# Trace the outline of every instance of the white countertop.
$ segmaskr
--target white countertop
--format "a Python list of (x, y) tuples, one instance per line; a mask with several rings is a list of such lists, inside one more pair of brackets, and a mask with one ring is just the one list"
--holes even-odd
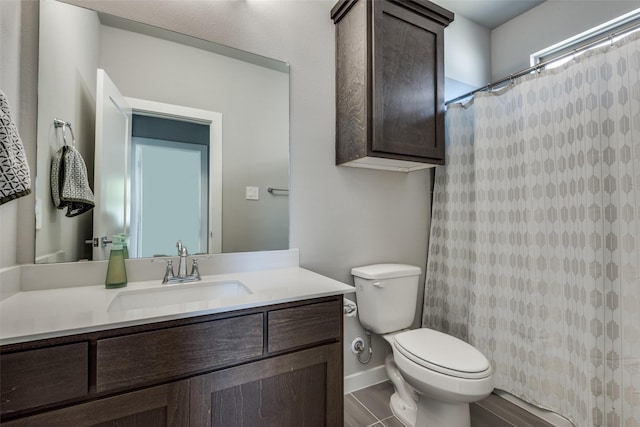
[(119, 293), (145, 289), (179, 285), (162, 285), (159, 280), (134, 282), (123, 288), (106, 290), (104, 286), (87, 286), (18, 292), (0, 302), (0, 345), (16, 343), (155, 322), (231, 311), (241, 309), (354, 292), (353, 287), (302, 268), (295, 267), (279, 269), (202, 276), (203, 282), (214, 281), (239, 281), (251, 290), (251, 294), (201, 301), (122, 311), (108, 311), (111, 302)]

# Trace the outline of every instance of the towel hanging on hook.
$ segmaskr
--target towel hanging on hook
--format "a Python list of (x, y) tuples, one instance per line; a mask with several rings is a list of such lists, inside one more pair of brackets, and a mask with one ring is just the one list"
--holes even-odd
[[(54, 121), (54, 128), (62, 128), (64, 146), (57, 151), (53, 156), (51, 163), (51, 171), (50, 180), (52, 199), (53, 203), (56, 208), (61, 210), (67, 208), (66, 216), (71, 217), (79, 215), (92, 209), (95, 205), (95, 197), (89, 185), (86, 166), (80, 153), (75, 147), (75, 138), (70, 123), (64, 121), (56, 118)], [(72, 145), (67, 144), (65, 132), (65, 128), (69, 129), (72, 139)]]

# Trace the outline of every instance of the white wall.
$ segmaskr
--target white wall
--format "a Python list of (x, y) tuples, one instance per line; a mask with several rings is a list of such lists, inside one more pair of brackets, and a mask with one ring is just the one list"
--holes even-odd
[[(41, 3), (40, 38), (41, 51), (39, 73), (38, 117), (47, 118), (38, 122), (37, 169), (33, 171), (37, 181), (36, 197), (40, 202), (42, 228), (36, 231), (36, 258), (40, 258), (38, 262), (58, 261), (73, 261), (87, 257), (91, 254), (90, 245), (82, 246), (77, 243), (92, 238), (92, 211), (72, 218), (65, 217), (66, 210), (57, 210), (52, 202), (50, 180), (50, 165), (52, 156), (63, 146), (62, 129), (54, 129), (53, 118), (70, 122), (76, 139), (76, 147), (83, 157), (86, 164), (91, 187), (93, 188), (93, 175), (96, 72), (98, 61), (98, 49), (100, 25), (96, 14), (87, 10), (48, 0)], [(71, 133), (66, 130), (67, 143), (72, 144)], [(58, 257), (42, 259), (53, 253), (60, 253)], [(61, 29), (60, 22), (66, 23)]]
[(445, 30), (445, 73), (447, 78), (476, 87), (484, 86), (491, 80), (491, 65), (490, 61), (491, 49), (491, 32), (486, 28), (479, 25), (459, 14), (455, 14), (455, 20)]
[[(0, 7), (0, 88), (7, 98), (14, 117), (19, 127), (20, 123), (18, 115), (20, 108), (19, 85), (19, 76), (20, 22), (21, 9), (19, 1), (2, 1)], [(16, 263), (16, 232), (18, 199), (0, 206), (0, 254), (0, 268), (10, 266)]]
[[(0, 87), (7, 96), (20, 135), (23, 142), (33, 178), (35, 165), (35, 152), (37, 85), (37, 14), (38, 8), (34, 1), (2, 0), (0, 4)], [(32, 194), (12, 201), (0, 206), (0, 268), (8, 267), (22, 262), (33, 261), (34, 253), (34, 230), (33, 213), (34, 195)]]
[[(289, 76), (285, 73), (172, 42), (110, 27), (102, 26), (99, 66), (104, 69), (124, 96), (183, 106), (221, 113), (223, 122), (223, 193), (222, 216), (223, 221), (222, 252), (251, 251), (288, 248), (288, 200), (286, 196), (274, 196), (266, 192), (268, 187), (289, 188), (289, 128), (282, 125), (289, 122)], [(245, 186), (256, 186), (260, 188), (260, 201), (246, 201)]]
[(491, 34), (491, 63), (492, 81), (499, 79), (526, 68), (530, 66), (530, 55), (534, 53), (585, 31), (640, 7), (640, 2), (636, 0), (549, 0), (494, 29)]

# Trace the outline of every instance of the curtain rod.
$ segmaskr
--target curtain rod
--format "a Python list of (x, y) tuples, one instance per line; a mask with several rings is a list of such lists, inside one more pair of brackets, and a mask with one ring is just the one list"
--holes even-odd
[(618, 32), (614, 32), (606, 36), (599, 38), (580, 47), (560, 55), (544, 61), (498, 80), (459, 96), (445, 102), (446, 105), (457, 102), (472, 96), (478, 92), (489, 91), (506, 82), (511, 82), (515, 79), (529, 74), (534, 71), (541, 72), (544, 67), (551, 63), (574, 55), (589, 49), (608, 40), (613, 44), (613, 39), (618, 36), (624, 35), (640, 28), (640, 21)]

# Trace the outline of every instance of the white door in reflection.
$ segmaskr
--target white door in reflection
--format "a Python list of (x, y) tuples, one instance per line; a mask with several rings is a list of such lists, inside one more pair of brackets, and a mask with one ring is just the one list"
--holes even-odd
[(126, 230), (129, 235), (129, 252), (131, 257), (146, 257), (177, 254), (176, 241), (181, 240), (191, 253), (221, 253), (222, 231), (222, 117), (221, 113), (133, 98), (125, 98), (132, 109), (130, 163), (127, 186), (130, 196), (127, 202), (127, 210), (130, 214)]
[(208, 146), (197, 144), (147, 138), (133, 137), (132, 142), (134, 150), (132, 157), (134, 168), (132, 175), (132, 216), (131, 241), (132, 249), (137, 257), (147, 257), (161, 255), (176, 255), (176, 240), (181, 240), (191, 253), (204, 253), (208, 251), (207, 245), (208, 203)]
[[(131, 134), (132, 110), (127, 100), (103, 69), (97, 69), (96, 103), (95, 154), (94, 186), (96, 205), (93, 214), (93, 237), (99, 239), (110, 239), (113, 234), (125, 232), (127, 223), (127, 209), (128, 189), (125, 177), (127, 175)], [(105, 260), (109, 257), (110, 246), (97, 245), (93, 244), (93, 260)]]

